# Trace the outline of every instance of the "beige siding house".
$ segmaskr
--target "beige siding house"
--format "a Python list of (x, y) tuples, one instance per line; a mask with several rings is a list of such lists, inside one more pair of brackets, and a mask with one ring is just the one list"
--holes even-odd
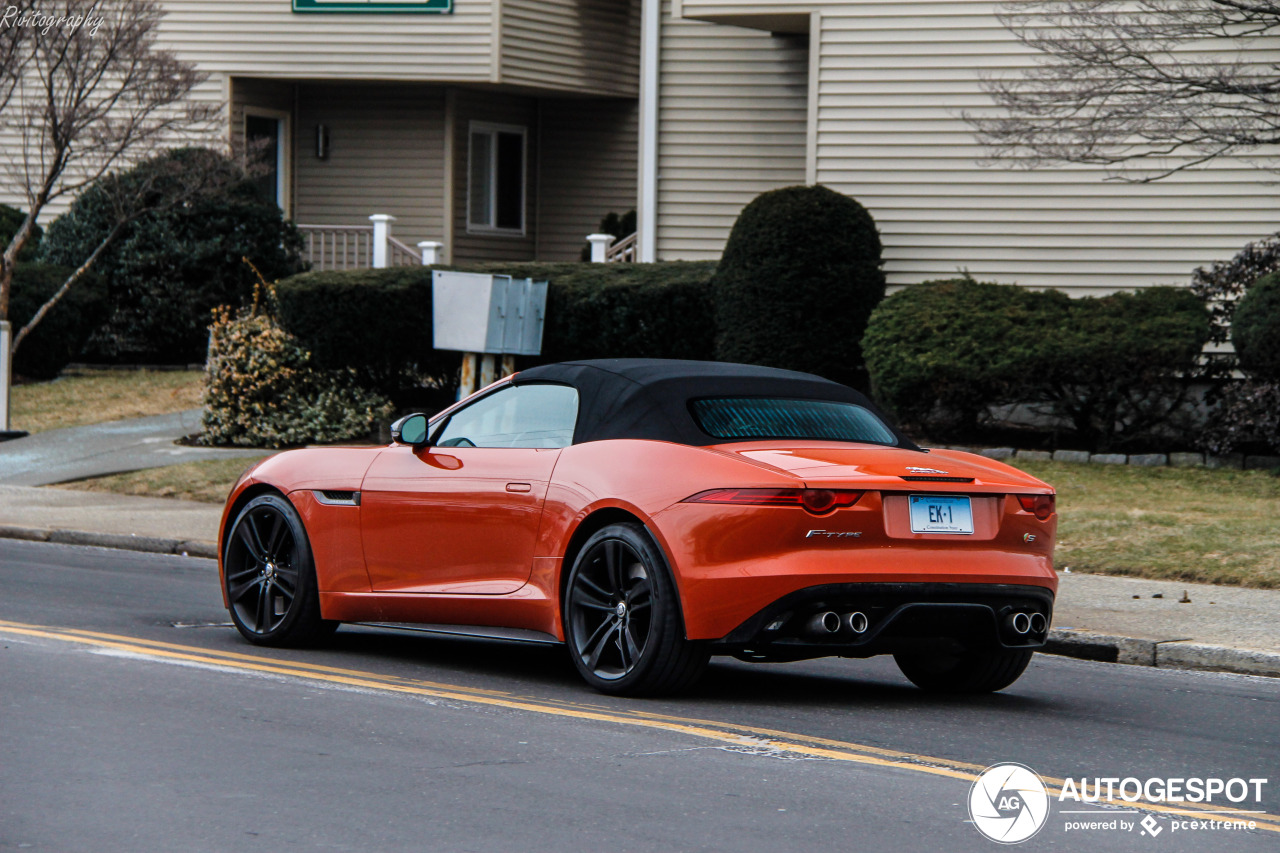
[(1186, 284), (1193, 267), (1233, 255), (1243, 243), (1278, 230), (1274, 183), (1256, 167), (1227, 161), (1152, 184), (1121, 183), (1101, 169), (1077, 166), (1024, 170), (988, 165), (961, 113), (993, 108), (980, 83), (983, 75), (1025, 69), (1035, 60), (997, 21), (994, 4), (983, 0), (812, 0), (782, 3), (753, 0), (667, 0), (657, 30), (658, 117), (652, 248), (655, 257), (715, 258), (721, 250), (734, 213), (762, 189), (796, 182), (821, 183), (860, 200), (874, 215), (885, 243), (886, 271), (892, 286), (955, 275), (961, 268), (982, 279), (1061, 288), (1077, 295), (1155, 284)]
[(211, 75), (198, 97), (228, 105), (219, 135), (263, 147), (274, 166), (263, 185), (298, 224), (334, 229), (367, 226), (370, 213), (394, 215), (394, 236), (408, 244), (438, 240), (448, 260), (575, 259), (604, 214), (638, 209), (640, 259), (716, 259), (741, 208), (765, 189), (818, 182), (863, 201), (881, 227), (890, 284), (901, 285), (968, 271), (978, 278), (1060, 288), (1078, 294), (1160, 283), (1185, 283), (1192, 267), (1230, 256), (1245, 242), (1276, 230), (1274, 187), (1246, 163), (1222, 162), (1151, 185), (1122, 184), (1096, 168), (1073, 167), (1013, 170), (986, 164), (962, 113), (992, 108), (979, 83), (985, 74), (1017, 71), (1035, 61), (1000, 25), (989, 0), (455, 0), (445, 13), (400, 12), (395, 5), (422, 6), (417, 0), (379, 0), (362, 11), (307, 11), (291, 7), (360, 6), (363, 0), (164, 0), (163, 42)]
[(300, 225), (333, 227), (366, 226), (371, 213), (394, 215), (393, 236), (410, 245), (427, 240), (442, 242), (447, 260), (575, 260), (604, 215), (635, 208), (640, 0), (458, 0), (447, 13), (295, 11), (288, 0), (165, 0), (161, 41), (211, 75), (200, 96), (228, 103), (226, 133), (233, 141), (265, 146), (276, 167), (269, 179), (285, 212)]

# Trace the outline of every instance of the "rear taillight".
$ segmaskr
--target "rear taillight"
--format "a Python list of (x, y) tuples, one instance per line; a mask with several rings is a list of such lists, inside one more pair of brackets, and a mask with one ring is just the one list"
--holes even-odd
[(1018, 495), (1017, 498), (1023, 510), (1032, 513), (1040, 520), (1046, 520), (1055, 512), (1056, 500), (1054, 495)]
[(758, 506), (801, 507), (813, 515), (823, 515), (840, 508), (853, 506), (863, 495), (864, 491), (815, 489), (757, 489), (725, 488), (705, 491), (686, 498), (684, 502)]

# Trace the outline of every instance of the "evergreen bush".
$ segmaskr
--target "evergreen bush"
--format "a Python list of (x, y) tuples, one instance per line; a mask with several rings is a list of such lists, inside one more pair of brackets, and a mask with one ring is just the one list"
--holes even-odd
[(1280, 271), (1260, 277), (1245, 293), (1237, 305), (1231, 328), (1231, 339), (1237, 353), (1241, 369), (1257, 380), (1280, 382)]
[(714, 278), (718, 358), (725, 361), (758, 364), (809, 372), (842, 382), (865, 385), (860, 342), (872, 311), (885, 295), (885, 281), (881, 266), (881, 239), (871, 216), (859, 202), (822, 186), (797, 186), (766, 192), (745, 206), (731, 232)]
[[(0, 203), (0, 252), (6, 248), (25, 220), (26, 213), (16, 208)], [(43, 233), (43, 229), (35, 223), (27, 243), (16, 259), (20, 262), (27, 262), (36, 260)]]
[(213, 445), (239, 445), (257, 447), (281, 447), (308, 443), (341, 441), (367, 436), (393, 412), (388, 400), (362, 387), (351, 369), (324, 370), (317, 367), (310, 352), (278, 324), (268, 303), (256, 301), (252, 308), (235, 312), (225, 308), (217, 309), (210, 331), (209, 359), (206, 363), (202, 443)]
[[(203, 361), (212, 311), (217, 306), (243, 304), (257, 278), (241, 258), (248, 258), (269, 281), (304, 270), (301, 237), (274, 202), (263, 198), (252, 180), (221, 154), (204, 149), (176, 149), (141, 163), (124, 173), (109, 175), (87, 188), (50, 226), (41, 245), (42, 260), (76, 267), (85, 261), (120, 219), (121, 198), (141, 198), (146, 206), (156, 208), (128, 223), (93, 266), (108, 286), (109, 315), (86, 357), (93, 360), (174, 363)], [(221, 172), (234, 177), (205, 182), (202, 176)]]
[(1202, 300), (1183, 288), (1155, 287), (1097, 298), (1070, 299), (1064, 293), (964, 280), (950, 280), (913, 286), (888, 297), (873, 315), (864, 342), (876, 395), (903, 419), (937, 438), (975, 439), (976, 431), (998, 406), (1027, 403), (1072, 432), (1076, 442), (1095, 450), (1108, 450), (1181, 428), (1192, 382), (1200, 375), (1200, 355), (1210, 335), (1210, 317)]
[[(21, 343), (14, 358), (13, 373), (28, 379), (43, 380), (53, 379), (77, 356), (90, 336), (102, 323), (106, 302), (105, 289), (99, 277), (88, 272), (78, 280)], [(74, 270), (61, 266), (33, 263), (19, 263), (15, 270), (12, 286), (9, 317), (14, 335), (26, 325), (43, 304), (53, 296)]]

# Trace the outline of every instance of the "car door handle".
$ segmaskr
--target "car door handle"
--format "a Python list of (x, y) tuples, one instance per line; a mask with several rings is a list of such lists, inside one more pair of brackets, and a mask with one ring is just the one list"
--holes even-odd
[(508, 483), (505, 489), (509, 492), (524, 493), (531, 491), (531, 483), (520, 483)]

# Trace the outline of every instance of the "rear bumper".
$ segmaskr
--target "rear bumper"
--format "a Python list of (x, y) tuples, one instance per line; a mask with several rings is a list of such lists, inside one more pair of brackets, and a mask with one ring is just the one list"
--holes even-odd
[[(711, 646), (714, 652), (755, 660), (798, 660), (826, 656), (863, 657), (889, 653), (956, 652), (976, 648), (1042, 648), (1052, 619), (1053, 592), (1042, 586), (1003, 584), (927, 583), (850, 583), (813, 586), (788, 594), (761, 609)], [(824, 612), (842, 616), (841, 629), (830, 633), (810, 630), (810, 622)], [(1011, 623), (1018, 613), (1044, 617), (1035, 630), (1019, 632)], [(865, 631), (855, 632), (844, 617), (854, 613), (865, 615)]]

